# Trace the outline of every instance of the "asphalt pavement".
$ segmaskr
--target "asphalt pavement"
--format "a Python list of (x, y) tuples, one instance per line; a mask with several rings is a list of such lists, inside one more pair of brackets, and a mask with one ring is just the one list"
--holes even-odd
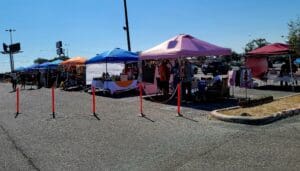
[[(176, 106), (157, 103), (144, 100), (144, 113), (148, 118), (139, 117), (138, 97), (131, 97), (115, 98), (96, 96), (96, 110), (100, 120), (92, 116), (91, 107), (92, 96), (84, 92), (67, 92), (56, 89), (56, 119), (52, 119), (51, 104), (51, 90), (43, 88), (38, 90), (22, 90), (20, 100), (21, 104), (20, 108), (21, 114), (15, 119), (15, 92), (10, 92), (11, 88), (9, 84), (0, 83), (0, 170), (118, 170), (261, 170), (300, 170), (300, 116), (296, 116), (275, 122), (271, 124), (260, 126), (254, 126), (222, 122), (209, 117), (209, 112), (214, 109), (232, 105), (231, 101), (214, 103), (190, 104), (182, 108), (182, 114), (186, 117), (177, 117)], [(249, 90), (249, 96), (263, 96), (271, 94), (277, 97), (292, 94), (291, 92), (277, 92), (261, 90)], [(235, 96), (243, 96), (244, 90), (236, 88)]]

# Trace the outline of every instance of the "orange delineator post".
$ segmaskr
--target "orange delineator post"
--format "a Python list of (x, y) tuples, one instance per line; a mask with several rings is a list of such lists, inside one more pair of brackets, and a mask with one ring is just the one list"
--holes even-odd
[(142, 89), (142, 83), (139, 83), (140, 99), (140, 113), (142, 117), (146, 116), (143, 114), (143, 106), (142, 95), (142, 91), (143, 87)]
[(54, 119), (55, 117), (55, 93), (54, 86), (52, 86), (52, 113)]
[(16, 91), (16, 114), (19, 114), (19, 94), (20, 96), (19, 92), (19, 88), (17, 88)]
[(182, 116), (181, 112), (180, 114), (181, 110), (180, 112), (181, 100), (181, 87), (179, 82), (177, 85), (177, 95), (178, 93), (177, 102), (177, 111), (179, 116)]
[(95, 87), (92, 87), (92, 111), (95, 116), (96, 112), (96, 109), (95, 104), (96, 106), (95, 101)]

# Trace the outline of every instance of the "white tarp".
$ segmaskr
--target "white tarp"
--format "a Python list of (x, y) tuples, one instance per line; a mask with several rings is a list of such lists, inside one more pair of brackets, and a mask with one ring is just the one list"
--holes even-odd
[[(102, 64), (87, 64), (86, 67), (86, 85), (91, 85), (93, 78), (102, 77), (102, 74), (106, 72), (106, 64), (104, 63), (100, 63)], [(107, 72), (108, 72), (110, 76), (115, 75), (120, 75), (120, 74), (124, 68), (125, 67), (124, 64), (118, 63), (107, 63)]]

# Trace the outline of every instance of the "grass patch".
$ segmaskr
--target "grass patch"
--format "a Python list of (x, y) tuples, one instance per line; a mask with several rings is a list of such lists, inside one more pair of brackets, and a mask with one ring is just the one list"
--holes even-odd
[(240, 108), (228, 110), (225, 110), (221, 112), (222, 114), (234, 116), (243, 116), (241, 115), (247, 116), (260, 117), (267, 116), (286, 110), (294, 108), (300, 108), (300, 95), (297, 95), (293, 96), (287, 97), (277, 100), (273, 101), (273, 102), (257, 106), (245, 108)]

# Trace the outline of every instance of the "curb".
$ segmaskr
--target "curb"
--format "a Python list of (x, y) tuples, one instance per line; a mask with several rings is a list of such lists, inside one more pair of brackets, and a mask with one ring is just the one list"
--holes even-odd
[[(241, 116), (233, 116), (225, 115), (221, 113), (222, 111), (227, 110), (241, 108), (240, 106), (235, 106), (237, 107), (232, 107), (219, 110), (215, 110), (210, 113), (211, 116), (222, 121), (238, 123), (242, 124), (257, 125), (262, 125), (271, 123), (278, 120), (297, 115), (300, 115), (300, 107), (294, 108), (287, 110), (282, 111), (268, 116), (262, 117)], [(296, 95), (292, 95), (284, 97), (278, 99), (294, 96)], [(300, 94), (295, 94), (298, 95)]]
[(288, 110), (277, 113), (269, 116), (263, 117), (254, 117), (244, 116), (246, 117), (238, 116), (231, 116), (222, 114), (217, 111), (219, 110), (212, 111), (211, 114), (214, 118), (224, 121), (228, 122), (232, 122), (244, 124), (255, 125), (262, 125), (271, 123), (277, 120), (293, 116), (298, 115), (300, 114), (300, 108), (296, 108), (294, 109)]

